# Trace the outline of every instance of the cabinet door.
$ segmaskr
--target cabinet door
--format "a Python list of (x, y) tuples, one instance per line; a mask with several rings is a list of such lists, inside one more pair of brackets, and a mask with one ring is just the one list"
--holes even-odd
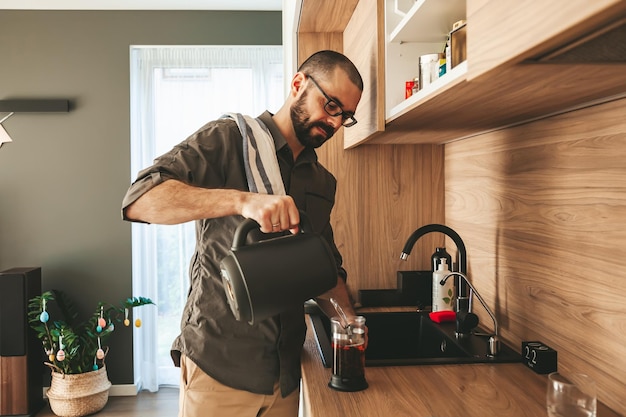
[(385, 63), (384, 0), (369, 0), (367, 1), (359, 1), (350, 20), (343, 33), (344, 53), (352, 60), (359, 70), (364, 82), (364, 91), (355, 115), (358, 122), (355, 126), (344, 130), (344, 148), (350, 148), (385, 130)]
[(503, 65), (512, 65), (526, 59), (534, 58), (558, 48), (595, 29), (599, 26), (624, 13), (626, 3), (622, 0), (529, 0), (525, 1), (513, 0), (468, 0), (467, 6), (468, 18), (468, 57), (470, 64), (468, 70), (468, 79), (473, 79)]

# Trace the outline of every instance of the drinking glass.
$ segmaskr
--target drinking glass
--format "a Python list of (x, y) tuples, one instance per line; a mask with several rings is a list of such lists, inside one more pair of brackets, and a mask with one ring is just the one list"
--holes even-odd
[(562, 373), (555, 372), (548, 375), (547, 400), (547, 409), (549, 417), (596, 417), (597, 398), (595, 382), (588, 376), (584, 374), (573, 374), (566, 377)]

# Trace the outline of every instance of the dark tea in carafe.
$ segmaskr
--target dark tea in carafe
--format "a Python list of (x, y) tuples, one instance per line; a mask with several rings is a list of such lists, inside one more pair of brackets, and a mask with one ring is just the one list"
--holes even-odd
[(339, 318), (332, 318), (331, 322), (333, 357), (333, 372), (329, 385), (332, 388), (342, 391), (357, 391), (362, 390), (368, 387), (365, 377), (365, 318), (361, 316), (357, 316), (345, 327)]
[(343, 378), (355, 378), (364, 377), (364, 344), (354, 345), (343, 345), (336, 343), (332, 343), (334, 359), (333, 370)]

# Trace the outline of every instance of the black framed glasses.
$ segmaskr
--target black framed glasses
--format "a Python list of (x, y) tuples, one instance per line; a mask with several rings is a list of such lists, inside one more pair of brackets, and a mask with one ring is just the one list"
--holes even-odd
[(354, 126), (357, 122), (352, 112), (348, 112), (344, 111), (341, 107), (335, 100), (328, 96), (325, 92), (314, 79), (312, 76), (308, 75), (307, 76), (319, 90), (323, 95), (327, 101), (324, 106), (324, 109), (327, 114), (333, 117), (340, 116), (342, 117), (342, 125), (345, 127), (349, 127)]

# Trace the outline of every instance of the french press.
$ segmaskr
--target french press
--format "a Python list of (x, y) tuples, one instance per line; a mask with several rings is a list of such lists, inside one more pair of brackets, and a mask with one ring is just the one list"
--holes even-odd
[(331, 320), (333, 359), (332, 375), (328, 385), (332, 388), (341, 391), (346, 391), (351, 392), (363, 390), (369, 387), (365, 377), (365, 317), (361, 316), (357, 316), (349, 323), (344, 324), (345, 320), (334, 316)]

